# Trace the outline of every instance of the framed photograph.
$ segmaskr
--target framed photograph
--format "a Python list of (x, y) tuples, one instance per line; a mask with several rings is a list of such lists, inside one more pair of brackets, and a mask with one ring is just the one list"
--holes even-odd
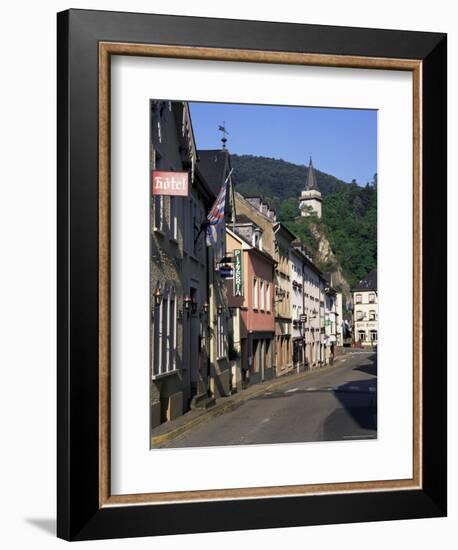
[(58, 13), (58, 537), (79, 540), (445, 516), (446, 506), (446, 44), (445, 34), (78, 10)]

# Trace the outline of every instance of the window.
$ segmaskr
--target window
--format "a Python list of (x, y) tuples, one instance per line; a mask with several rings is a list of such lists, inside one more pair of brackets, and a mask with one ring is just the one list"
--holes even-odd
[(372, 330), (370, 333), (371, 341), (373, 342), (377, 342), (378, 334), (376, 330)]
[(369, 320), (372, 321), (376, 320), (376, 314), (375, 310), (371, 310), (369, 313)]
[(160, 339), (161, 309), (160, 305), (155, 304), (153, 312), (153, 353), (152, 368), (153, 374), (159, 374), (161, 365), (160, 350), (161, 352)]
[(271, 346), (271, 342), (270, 340), (266, 340), (265, 342), (266, 350), (265, 356), (266, 358), (265, 362), (266, 368), (271, 368), (272, 366), (272, 361)]
[(370, 293), (369, 296), (369, 303), (375, 303), (375, 295), (374, 293)]
[(253, 340), (252, 349), (252, 359), (253, 371), (255, 372), (259, 372), (259, 353), (258, 349), (260, 340), (255, 339)]
[(254, 278), (253, 281), (253, 307), (254, 309), (258, 309), (258, 282), (256, 278)]
[(197, 207), (196, 203), (192, 200), (191, 207), (192, 232), (193, 237), (192, 238), (192, 244), (191, 249), (193, 253), (193, 254), (197, 254), (197, 239), (199, 228), (198, 229)]
[(265, 301), (264, 286), (264, 282), (262, 281), (260, 281), (260, 308), (263, 312), (265, 308)]
[(220, 315), (217, 315), (217, 358), (225, 357), (227, 355), (226, 350), (225, 330), (224, 317), (221, 313)]
[(193, 226), (193, 202), (191, 198), (189, 198), (187, 204), (185, 204), (184, 223), (184, 237), (185, 249), (186, 253), (191, 254), (193, 250), (194, 229)]
[(168, 345), (167, 370), (174, 370), (176, 367), (175, 359), (176, 339), (176, 306), (175, 293), (173, 288), (169, 293), (168, 302)]
[(153, 339), (152, 337), (153, 352), (153, 375), (160, 375), (176, 369), (176, 357), (175, 352), (177, 343), (176, 338), (177, 331), (176, 329), (177, 317), (175, 291), (172, 287), (170, 290), (165, 290), (160, 304), (155, 304), (153, 312)]
[(154, 196), (154, 229), (156, 230), (163, 231), (164, 227), (164, 213), (163, 209), (164, 205), (164, 199), (162, 195)]
[(355, 312), (356, 314), (356, 320), (358, 321), (362, 321), (364, 316), (362, 311), (360, 310), (359, 310)]
[(253, 234), (252, 245), (257, 248), (259, 248), (259, 245), (260, 235), (259, 231), (255, 230)]
[(168, 297), (164, 296), (162, 300), (161, 307), (161, 318), (160, 339), (161, 351), (160, 355), (161, 359), (160, 368), (160, 373), (163, 373), (167, 371), (168, 349), (169, 317), (168, 319)]
[(266, 283), (266, 311), (269, 312), (271, 311), (271, 303), (270, 288), (270, 284), (268, 283)]
[(366, 335), (365, 331), (359, 331), (358, 333), (359, 337), (359, 341), (362, 342), (366, 341)]
[(178, 237), (178, 224), (176, 208), (176, 197), (172, 196), (170, 198), (170, 237), (176, 240)]
[(362, 295), (360, 294), (356, 294), (356, 302), (357, 304), (361, 304), (362, 302)]

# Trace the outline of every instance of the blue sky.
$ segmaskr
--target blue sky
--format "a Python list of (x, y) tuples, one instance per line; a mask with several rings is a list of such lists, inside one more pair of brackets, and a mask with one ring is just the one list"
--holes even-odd
[(355, 178), (360, 186), (371, 180), (377, 169), (377, 112), (371, 110), (269, 106), (212, 103), (190, 103), (191, 115), (198, 149), (215, 149), (221, 147), (221, 134), (217, 127), (225, 121), (228, 132), (228, 148), (231, 153), (257, 155), (282, 159), (297, 164), (307, 164), (311, 154), (315, 168), (349, 182)]

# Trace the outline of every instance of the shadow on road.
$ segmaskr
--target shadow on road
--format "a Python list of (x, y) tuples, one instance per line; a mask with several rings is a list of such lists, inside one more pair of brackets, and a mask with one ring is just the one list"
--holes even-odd
[(377, 355), (373, 354), (362, 364), (352, 369), (354, 371), (360, 371), (373, 377), (366, 379), (355, 379), (339, 386), (334, 392), (335, 397), (339, 401), (343, 408), (336, 410), (326, 419), (323, 430), (324, 439), (335, 439), (336, 433), (347, 433), (349, 436), (374, 438), (377, 434)]

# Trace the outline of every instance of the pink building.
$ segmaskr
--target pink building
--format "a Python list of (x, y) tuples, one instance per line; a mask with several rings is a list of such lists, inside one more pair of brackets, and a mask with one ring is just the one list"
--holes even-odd
[(242, 227), (235, 223), (234, 230), (226, 229), (226, 239), (227, 253), (234, 258), (234, 279), (228, 280), (228, 297), (229, 307), (238, 309), (239, 321), (237, 328), (239, 334), (234, 334), (234, 340), (238, 340), (241, 359), (242, 381), (243, 386), (263, 381), (272, 378), (273, 345), (275, 330), (274, 297), (274, 274), (275, 260), (267, 253), (262, 250), (262, 236), (259, 228), (252, 222), (245, 222)]

